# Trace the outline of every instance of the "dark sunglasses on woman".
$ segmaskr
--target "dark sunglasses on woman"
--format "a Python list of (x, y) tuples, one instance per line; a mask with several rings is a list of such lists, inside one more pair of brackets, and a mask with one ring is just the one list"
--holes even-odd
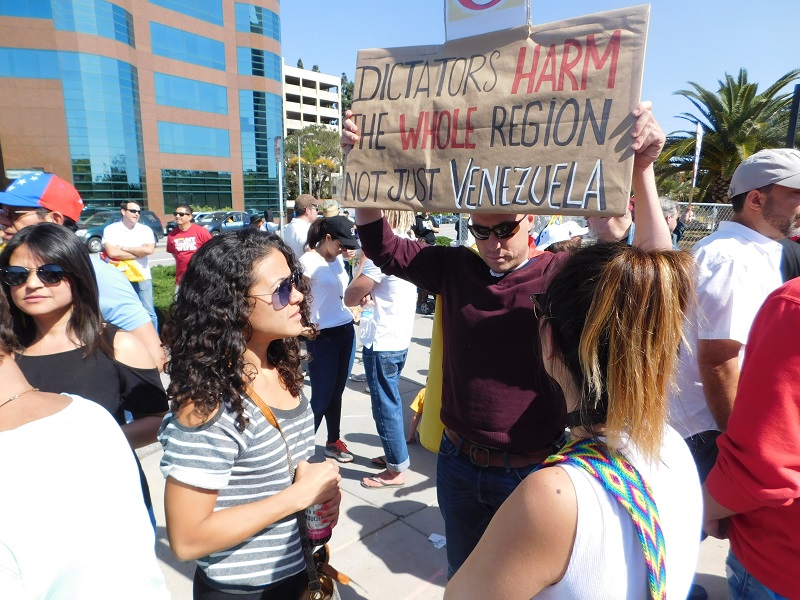
[(282, 280), (275, 291), (270, 294), (250, 294), (255, 297), (264, 296), (272, 296), (272, 302), (274, 310), (280, 310), (289, 304), (293, 288), (298, 287), (301, 275), (295, 270), (290, 276)]
[(39, 280), (45, 284), (53, 285), (59, 283), (66, 276), (66, 272), (61, 266), (54, 264), (46, 264), (34, 269), (29, 269), (25, 267), (17, 266), (8, 266), (0, 269), (0, 274), (4, 282), (10, 286), (17, 286), (25, 284), (29, 279), (31, 272), (35, 271)]
[(506, 239), (512, 236), (518, 231), (520, 223), (525, 219), (527, 215), (525, 215), (517, 221), (504, 221), (492, 227), (488, 227), (474, 224), (470, 224), (468, 227), (473, 236), (479, 240), (487, 240), (492, 232), (500, 239)]

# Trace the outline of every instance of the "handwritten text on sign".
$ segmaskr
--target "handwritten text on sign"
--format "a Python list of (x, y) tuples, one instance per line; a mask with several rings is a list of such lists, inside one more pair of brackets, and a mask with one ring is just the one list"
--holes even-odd
[(600, 14), (533, 28), (525, 27), (463, 39), (440, 46), (360, 51), (356, 75), (353, 108), (361, 139), (348, 157), (343, 198), (347, 206), (464, 212), (468, 211), (591, 214), (623, 214), (628, 202), (633, 161), (629, 146), (630, 112), (639, 99), (649, 9), (645, 6)]

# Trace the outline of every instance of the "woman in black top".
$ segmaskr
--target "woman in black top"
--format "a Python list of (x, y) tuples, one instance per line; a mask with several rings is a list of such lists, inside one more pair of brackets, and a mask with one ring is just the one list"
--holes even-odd
[[(20, 349), (15, 359), (31, 385), (47, 392), (77, 394), (104, 406), (116, 419), (133, 449), (156, 442), (156, 434), (167, 408), (166, 397), (156, 366), (146, 348), (135, 336), (103, 322), (99, 309), (97, 285), (87, 250), (70, 230), (51, 223), (43, 223), (20, 230), (8, 243), (0, 256), (0, 272), (3, 291), (8, 299)], [(151, 511), (146, 481), (140, 468), (145, 501)], [(135, 419), (127, 424), (124, 414), (127, 409)]]

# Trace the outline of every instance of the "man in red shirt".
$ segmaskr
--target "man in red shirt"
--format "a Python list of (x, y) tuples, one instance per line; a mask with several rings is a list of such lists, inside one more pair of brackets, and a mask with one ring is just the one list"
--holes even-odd
[(203, 244), (211, 239), (210, 233), (204, 228), (192, 222), (192, 207), (181, 203), (176, 209), (173, 214), (176, 220), (177, 227), (170, 232), (167, 237), (167, 251), (175, 257), (176, 265), (176, 288), (175, 293), (177, 294), (182, 278), (186, 270), (191, 257)]
[(758, 313), (750, 330), (735, 400), (726, 431), (717, 440), (718, 458), (705, 483), (705, 532), (716, 537), (730, 537), (731, 550), (727, 560), (729, 599), (748, 600), (752, 598), (800, 599), (798, 576), (800, 572), (800, 538), (797, 533), (800, 519), (800, 348), (791, 339), (800, 329), (800, 279), (793, 279), (769, 295)]

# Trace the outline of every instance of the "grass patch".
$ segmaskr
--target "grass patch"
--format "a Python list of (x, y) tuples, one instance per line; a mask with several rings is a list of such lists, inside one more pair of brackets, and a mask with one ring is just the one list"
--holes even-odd
[(165, 315), (173, 301), (175, 286), (175, 275), (176, 269), (174, 265), (171, 266), (156, 266), (151, 268), (153, 287), (154, 302), (156, 309), (162, 311)]
[(452, 238), (445, 236), (436, 236), (435, 241), (435, 245), (438, 246), (448, 246), (448, 248), (453, 240), (452, 239)]

